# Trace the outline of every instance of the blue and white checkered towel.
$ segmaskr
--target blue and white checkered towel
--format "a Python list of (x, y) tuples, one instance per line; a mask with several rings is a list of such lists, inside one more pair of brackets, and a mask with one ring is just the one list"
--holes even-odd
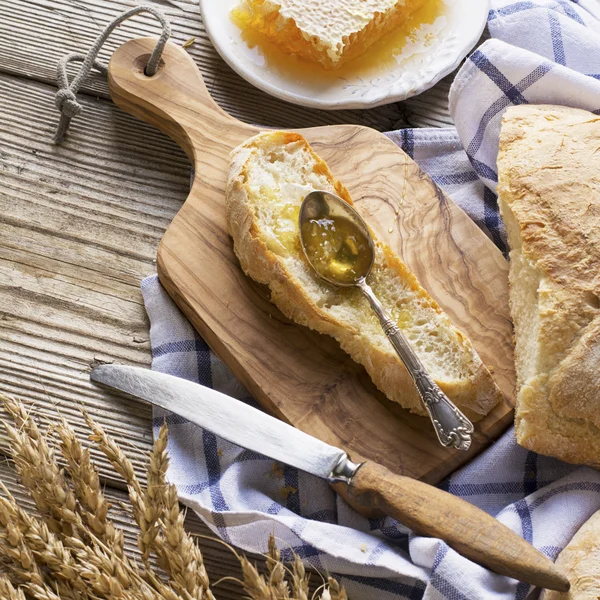
[[(522, 600), (532, 592), (527, 585), (491, 573), (461, 557), (438, 540), (416, 536), (390, 519), (370, 520), (355, 514), (323, 481), (226, 442), (176, 416), (167, 415), (171, 433), (169, 448), (172, 461), (168, 476), (177, 485), (181, 500), (200, 515), (225, 541), (249, 551), (265, 552), (268, 534), (274, 532), (286, 557), (292, 549), (321, 572), (338, 577), (354, 600), (422, 600)], [(508, 105), (523, 103), (555, 103), (600, 111), (600, 5), (596, 0), (493, 0), (489, 18), (490, 39), (477, 49), (459, 72), (449, 98), (456, 129), (405, 130), (388, 134), (504, 249), (504, 235), (493, 192), (497, 178), (495, 163), (501, 114)], [(574, 467), (518, 448), (510, 431), (491, 448), (447, 480), (442, 487), (489, 512), (554, 559), (583, 522), (600, 508), (600, 473), (590, 468)], [(155, 277), (144, 280), (142, 288), (151, 324), (153, 368), (205, 384), (250, 403), (251, 399), (173, 305)], [(155, 426), (162, 424), (164, 414), (156, 411)]]

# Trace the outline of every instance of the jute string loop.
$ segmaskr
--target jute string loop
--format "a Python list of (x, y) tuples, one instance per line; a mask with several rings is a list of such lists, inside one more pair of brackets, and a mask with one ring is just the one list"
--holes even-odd
[[(59, 123), (54, 138), (55, 143), (62, 143), (72, 118), (82, 112), (82, 107), (77, 100), (76, 95), (80, 87), (88, 76), (92, 68), (96, 68), (101, 74), (106, 75), (107, 67), (97, 60), (98, 53), (112, 32), (123, 22), (131, 17), (143, 12), (148, 12), (157, 18), (162, 26), (162, 32), (150, 57), (145, 69), (145, 75), (152, 76), (157, 72), (161, 56), (165, 46), (171, 35), (170, 25), (162, 12), (152, 6), (142, 5), (129, 10), (116, 17), (98, 36), (87, 54), (71, 53), (62, 58), (57, 65), (57, 82), (59, 89), (55, 97), (55, 105), (61, 114)], [(69, 83), (67, 72), (67, 65), (72, 62), (82, 62), (79, 70), (71, 82)]]

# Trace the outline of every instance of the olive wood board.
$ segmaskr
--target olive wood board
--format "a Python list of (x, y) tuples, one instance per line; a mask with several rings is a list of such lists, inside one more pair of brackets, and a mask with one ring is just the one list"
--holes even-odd
[(159, 280), (195, 328), (267, 411), (328, 443), (345, 449), (354, 461), (373, 460), (396, 472), (435, 484), (477, 454), (504, 431), (512, 421), (515, 381), (511, 323), (508, 304), (508, 264), (498, 249), (473, 221), (443, 193), (419, 167), (385, 135), (365, 127), (352, 125), (318, 127), (300, 131), (350, 191), (358, 209), (378, 235), (394, 249), (460, 329), (468, 335), (505, 396), (503, 401), (477, 425), (472, 448), (467, 452), (440, 447), (429, 419), (414, 415), (386, 399), (371, 382), (364, 369), (343, 352), (335, 340), (289, 322), (268, 300), (268, 290), (244, 275), (235, 256), (223, 209), (230, 150), (260, 131), (258, 127), (240, 122), (223, 112), (210, 97), (196, 64), (182, 48), (170, 43), (166, 46), (158, 73), (150, 78), (142, 72), (156, 41), (148, 37), (128, 42), (115, 51), (109, 66), (109, 85), (113, 100), (119, 107), (167, 133), (185, 150), (196, 171), (189, 196), (164, 235), (157, 254)]

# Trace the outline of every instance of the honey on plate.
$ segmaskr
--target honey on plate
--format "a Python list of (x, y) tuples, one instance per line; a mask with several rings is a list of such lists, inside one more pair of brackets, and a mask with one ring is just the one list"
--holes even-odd
[(406, 18), (392, 31), (386, 34), (360, 52), (353, 52), (356, 56), (336, 68), (327, 68), (315, 60), (305, 60), (293, 52), (293, 44), (286, 44), (287, 51), (282, 50), (282, 46), (272, 42), (264, 32), (267, 30), (248, 9), (241, 6), (231, 11), (231, 19), (241, 31), (242, 38), (248, 47), (253, 50), (253, 60), (284, 77), (291, 78), (300, 83), (305, 82), (313, 84), (317, 81), (323, 83), (354, 77), (364, 77), (376, 75), (398, 64), (402, 51), (409, 42), (415, 41), (420, 27), (433, 24), (443, 12), (444, 0), (427, 0), (419, 8), (406, 14)]

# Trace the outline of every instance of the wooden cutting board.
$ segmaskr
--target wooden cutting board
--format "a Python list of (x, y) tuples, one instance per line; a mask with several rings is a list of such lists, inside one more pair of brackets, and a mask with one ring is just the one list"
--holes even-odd
[(192, 192), (164, 235), (158, 251), (158, 270), (160, 281), (197, 330), (266, 410), (307, 432), (348, 451), (353, 460), (372, 459), (394, 471), (435, 484), (499, 436), (511, 422), (515, 383), (511, 325), (508, 306), (508, 264), (495, 246), (467, 216), (395, 144), (373, 129), (352, 125), (312, 128), (301, 131), (335, 174), (347, 186), (363, 216), (382, 239), (394, 249), (462, 331), (469, 336), (485, 364), (489, 365), (506, 399), (477, 426), (472, 449), (466, 453), (440, 447), (429, 420), (411, 414), (385, 398), (371, 382), (365, 371), (343, 352), (334, 340), (289, 322), (268, 300), (268, 291), (243, 275), (233, 251), (224, 213), (225, 191), (230, 150), (261, 130), (226, 115), (210, 97), (196, 65), (183, 49), (168, 43), (158, 74), (148, 78), (142, 71), (156, 40), (139, 38), (123, 45), (114, 53), (109, 66), (109, 86), (116, 105), (167, 133), (185, 150), (196, 170)]

